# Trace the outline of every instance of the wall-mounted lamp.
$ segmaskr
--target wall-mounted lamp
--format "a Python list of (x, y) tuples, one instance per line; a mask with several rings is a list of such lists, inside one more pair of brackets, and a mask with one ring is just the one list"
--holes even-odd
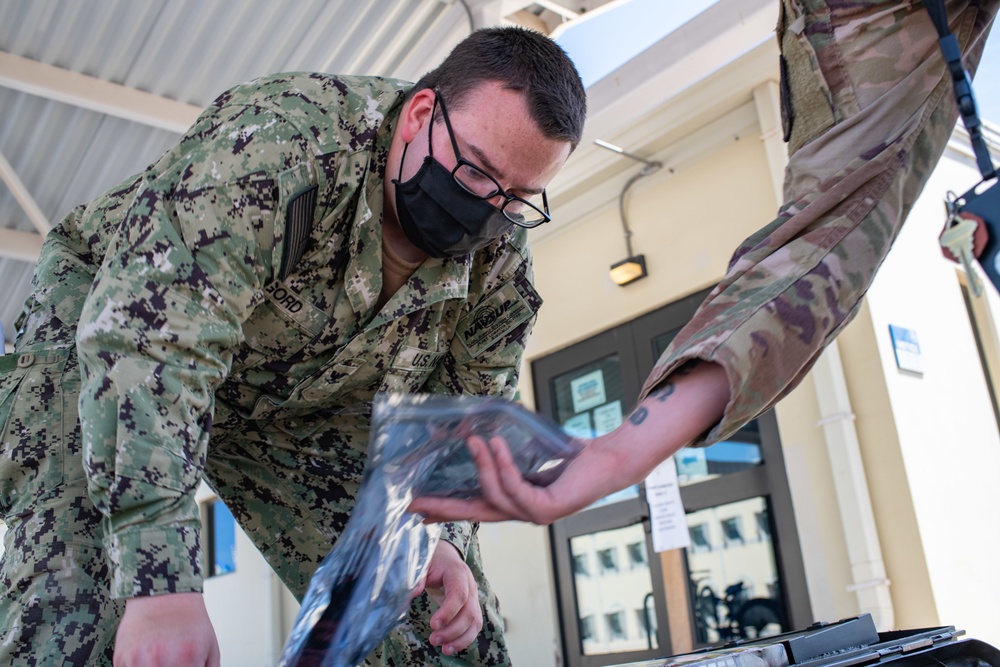
[(622, 148), (601, 140), (595, 140), (595, 144), (599, 146), (643, 163), (643, 168), (636, 174), (629, 178), (622, 190), (619, 197), (619, 208), (624, 234), (627, 254), (627, 258), (612, 265), (610, 271), (611, 278), (618, 286), (623, 286), (648, 276), (644, 255), (634, 255), (631, 243), (632, 233), (628, 225), (624, 205), (625, 196), (630, 187), (638, 180), (654, 172), (662, 167), (662, 163), (655, 161), (651, 161), (628, 152)]
[(610, 269), (610, 275), (613, 282), (620, 286), (623, 286), (648, 275), (644, 255), (639, 255), (635, 256), (631, 256), (612, 265)]

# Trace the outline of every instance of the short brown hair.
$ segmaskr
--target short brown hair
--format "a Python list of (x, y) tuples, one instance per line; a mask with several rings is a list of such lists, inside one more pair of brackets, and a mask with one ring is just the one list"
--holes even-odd
[(485, 82), (497, 82), (507, 89), (524, 93), (530, 114), (547, 138), (569, 141), (574, 149), (581, 139), (586, 112), (586, 94), (578, 72), (564, 50), (550, 38), (536, 31), (514, 26), (478, 29), (458, 44), (438, 67), (425, 74), (414, 86), (410, 94), (425, 89), (439, 91), (451, 109), (460, 108), (471, 91)]

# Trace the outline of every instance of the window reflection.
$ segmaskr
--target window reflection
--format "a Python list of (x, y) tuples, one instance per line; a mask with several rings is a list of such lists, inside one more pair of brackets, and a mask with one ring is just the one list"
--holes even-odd
[(737, 516), (721, 520), (722, 530), (726, 547), (736, 544), (746, 544), (742, 532), (742, 526), (741, 517)]
[(617, 560), (615, 553), (615, 548), (611, 548), (603, 549), (598, 551), (598, 556), (601, 566), (601, 571), (602, 573), (618, 571)]
[(587, 555), (584, 554), (573, 556), (573, 570), (575, 575), (582, 576), (589, 576), (590, 574), (587, 564)]
[[(641, 522), (626, 527), (577, 536), (570, 539), (582, 654), (593, 655), (639, 650), (658, 647), (656, 635), (657, 621), (652, 600), (652, 583), (644, 531)], [(587, 568), (590, 563), (596, 566), (592, 569)]]
[(609, 638), (613, 641), (626, 640), (626, 634), (624, 628), (623, 611), (617, 611), (605, 615), (608, 631)]
[(702, 551), (710, 551), (712, 547), (710, 540), (707, 524), (702, 523), (695, 525), (689, 525), (689, 532), (691, 540), (691, 545), (690, 549), (695, 552)]
[(631, 567), (640, 567), (646, 565), (646, 553), (645, 544), (642, 542), (635, 542), (627, 546)]
[(767, 500), (761, 496), (690, 513), (686, 517), (693, 544), (687, 550), (691, 602), (696, 639), (699, 644), (709, 644), (774, 635), (786, 630), (770, 524)]
[(705, 448), (683, 448), (675, 454), (674, 459), (678, 475), (678, 481), (681, 486), (716, 478), (720, 476), (734, 473), (761, 465), (763, 461), (760, 444), (759, 424), (755, 420), (743, 428), (730, 440), (719, 442)]
[(635, 617), (636, 627), (640, 628), (640, 633), (642, 637), (648, 639), (651, 634), (655, 642), (655, 637), (657, 630), (653, 613), (651, 609), (651, 605), (647, 605), (646, 609), (639, 609), (635, 610)]

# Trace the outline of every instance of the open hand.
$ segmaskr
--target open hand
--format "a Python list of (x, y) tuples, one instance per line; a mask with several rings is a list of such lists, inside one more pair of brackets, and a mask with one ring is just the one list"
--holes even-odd
[(466, 520), (478, 522), (518, 520), (545, 525), (585, 508), (599, 499), (640, 482), (659, 464), (682, 447), (704, 433), (721, 418), (730, 396), (727, 377), (722, 367), (713, 363), (700, 363), (671, 377), (651, 392), (618, 428), (589, 442), (550, 486), (540, 487), (524, 479), (503, 439), (495, 436), (488, 441), (476, 436), (468, 437), (467, 446), (476, 465), (482, 494), (474, 499), (422, 497), (411, 502), (409, 511), (425, 516), (427, 522)]
[(424, 515), (427, 522), (464, 520), (483, 522), (518, 520), (545, 525), (586, 507), (595, 501), (616, 490), (614, 476), (608, 474), (614, 460), (609, 451), (596, 441), (585, 447), (552, 484), (545, 487), (537, 486), (523, 478), (504, 439), (496, 436), (488, 441), (473, 435), (466, 443), (477, 467), (482, 495), (473, 499), (460, 499), (429, 497), (416, 498), (408, 510)]

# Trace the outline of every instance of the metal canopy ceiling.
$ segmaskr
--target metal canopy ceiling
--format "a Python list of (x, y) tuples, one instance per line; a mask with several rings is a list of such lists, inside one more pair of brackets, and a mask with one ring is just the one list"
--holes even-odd
[(475, 27), (513, 21), (548, 30), (609, 0), (547, 0), (532, 2), (516, 0), (303, 0), (279, 2), (272, 0), (4, 0), (0, 5), (0, 267), (0, 314), (7, 342), (13, 341), (13, 323), (29, 290), (31, 276), (44, 233), (75, 205), (88, 200), (154, 161), (219, 93), (234, 85), (267, 73), (298, 70), (382, 75), (412, 80), (438, 63), (451, 48)]

